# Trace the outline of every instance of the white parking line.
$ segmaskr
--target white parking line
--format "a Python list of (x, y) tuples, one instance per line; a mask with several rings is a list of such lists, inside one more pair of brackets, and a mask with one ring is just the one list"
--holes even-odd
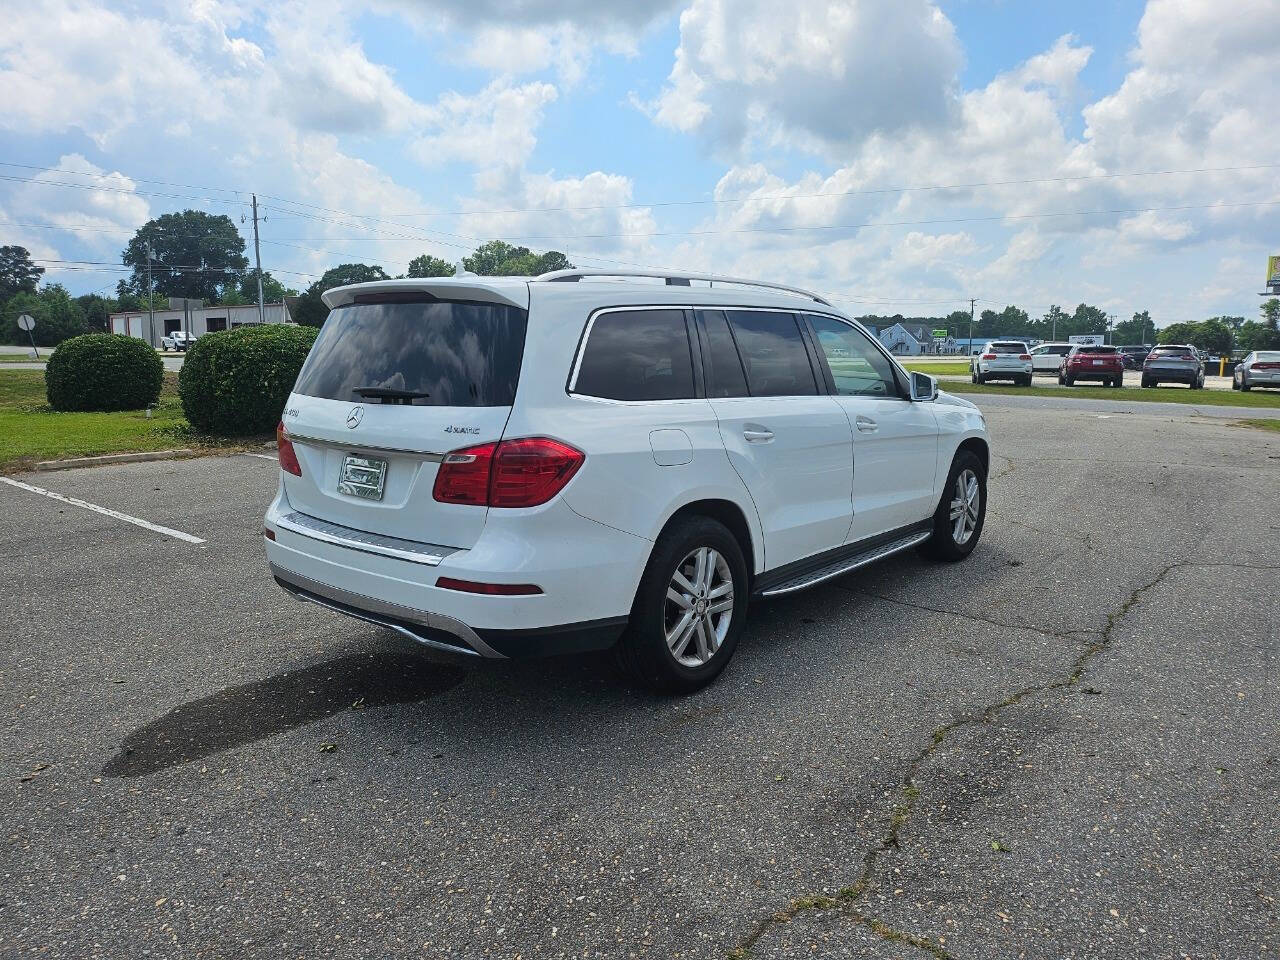
[(255, 453), (245, 452), (244, 455), (248, 456), (277, 461), (278, 457), (274, 455), (267, 455)]
[(52, 491), (5, 477), (0, 477), (0, 482), (63, 502), (75, 506), (102, 514), (117, 519), (193, 544), (201, 544), (207, 542), (198, 537), (125, 514), (120, 512)]

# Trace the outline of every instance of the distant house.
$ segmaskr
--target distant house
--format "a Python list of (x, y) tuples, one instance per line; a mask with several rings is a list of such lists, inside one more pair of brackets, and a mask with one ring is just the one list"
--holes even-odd
[(904, 322), (898, 322), (880, 331), (878, 335), (880, 340), (891, 353), (902, 355), (917, 355), (934, 351), (933, 346), (934, 341), (931, 328), (924, 324)]
[[(110, 314), (108, 331), (140, 338), (158, 347), (162, 338), (180, 330), (186, 330), (195, 336), (242, 326), (259, 325), (258, 304), (207, 306), (191, 310), (185, 318), (183, 310), (155, 310), (153, 315), (145, 311), (129, 311)], [(286, 302), (266, 303), (262, 313), (266, 323), (293, 323), (290, 307), (295, 298), (286, 298)]]

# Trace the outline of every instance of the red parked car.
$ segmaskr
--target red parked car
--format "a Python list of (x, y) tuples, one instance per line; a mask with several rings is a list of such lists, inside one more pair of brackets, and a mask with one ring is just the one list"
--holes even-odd
[(1124, 363), (1122, 354), (1116, 346), (1077, 344), (1064, 358), (1059, 374), (1059, 385), (1071, 386), (1078, 380), (1099, 380), (1106, 386), (1119, 387), (1123, 386)]

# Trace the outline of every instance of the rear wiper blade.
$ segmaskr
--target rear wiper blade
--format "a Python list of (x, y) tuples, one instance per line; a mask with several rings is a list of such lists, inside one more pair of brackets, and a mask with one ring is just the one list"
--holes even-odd
[(428, 398), (430, 394), (424, 391), (414, 391), (372, 386), (353, 388), (352, 392), (365, 399), (373, 398), (387, 400), (397, 400), (407, 403), (420, 398)]

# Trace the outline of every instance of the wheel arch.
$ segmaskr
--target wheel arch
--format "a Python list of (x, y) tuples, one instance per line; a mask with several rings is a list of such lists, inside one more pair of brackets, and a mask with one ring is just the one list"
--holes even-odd
[(659, 537), (679, 522), (694, 516), (705, 516), (720, 522), (733, 534), (741, 549), (749, 576), (753, 578), (758, 569), (757, 562), (763, 562), (762, 552), (757, 549), (751, 525), (745, 512), (739, 504), (727, 499), (708, 497), (683, 504), (670, 515), (662, 526)]
[(971, 436), (964, 439), (957, 447), (953, 459), (962, 451), (969, 451), (975, 454), (982, 463), (984, 472), (989, 475), (990, 471), (990, 452), (989, 445), (984, 437), (977, 436)]

